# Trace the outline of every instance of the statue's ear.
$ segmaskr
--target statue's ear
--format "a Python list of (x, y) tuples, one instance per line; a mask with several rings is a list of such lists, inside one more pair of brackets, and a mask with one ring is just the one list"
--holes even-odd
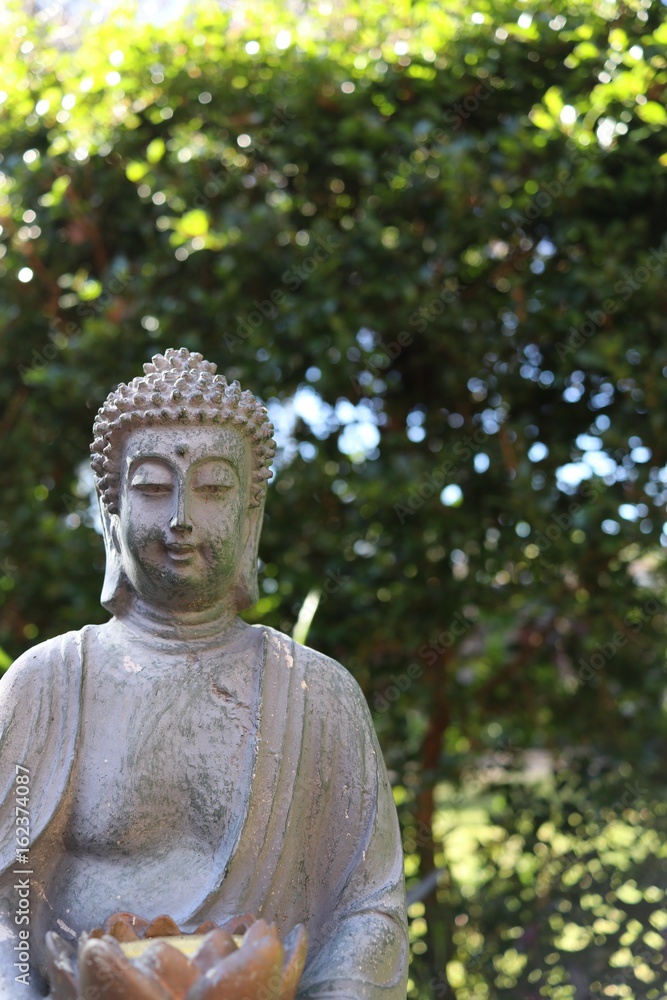
[(105, 575), (100, 599), (102, 606), (115, 615), (122, 612), (129, 602), (131, 595), (131, 587), (123, 570), (120, 554), (120, 546), (118, 536), (118, 515), (110, 514), (105, 505), (100, 498), (100, 509), (106, 557)]
[(110, 529), (109, 533), (112, 546), (115, 551), (120, 555), (120, 543), (118, 534), (119, 528), (119, 519), (117, 514), (107, 514), (109, 521)]
[(257, 573), (258, 561), (258, 551), (264, 512), (264, 498), (258, 506), (249, 508), (247, 514), (247, 538), (236, 582), (234, 587), (235, 605), (237, 613), (254, 605), (259, 598)]

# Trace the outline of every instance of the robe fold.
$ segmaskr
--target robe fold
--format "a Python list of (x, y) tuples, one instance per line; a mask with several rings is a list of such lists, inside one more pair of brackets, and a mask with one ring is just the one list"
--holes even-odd
[[(221, 921), (236, 913), (251, 912), (275, 923), (283, 936), (297, 923), (305, 924), (309, 937), (308, 962), (297, 994), (302, 1000), (406, 1000), (407, 938), (402, 848), (393, 798), (366, 702), (356, 682), (340, 664), (267, 627), (253, 626), (263, 634), (260, 707), (251, 773), (241, 776), (245, 789), (243, 809), (216, 846), (204, 882), (197, 883), (172, 915), (188, 931), (209, 919)], [(0, 999), (43, 995), (43, 936), (49, 928), (71, 938), (80, 933), (75, 914), (61, 911), (51, 887), (62, 880), (80, 729), (86, 726), (83, 690), (87, 656), (102, 626), (91, 626), (36, 646), (14, 663), (0, 685)], [(26, 866), (16, 861), (16, 765), (27, 768), (30, 778), (30, 941), (32, 993), (15, 980), (17, 885)]]

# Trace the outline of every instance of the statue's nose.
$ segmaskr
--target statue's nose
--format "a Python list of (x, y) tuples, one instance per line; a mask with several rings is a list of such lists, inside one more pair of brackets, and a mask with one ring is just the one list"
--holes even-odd
[(185, 495), (185, 491), (181, 489), (178, 492), (178, 497), (177, 508), (170, 522), (170, 527), (173, 531), (180, 532), (191, 532), (193, 527), (186, 510)]
[(193, 530), (191, 524), (183, 518), (179, 518), (176, 514), (170, 522), (170, 528), (177, 532), (185, 532), (189, 533)]

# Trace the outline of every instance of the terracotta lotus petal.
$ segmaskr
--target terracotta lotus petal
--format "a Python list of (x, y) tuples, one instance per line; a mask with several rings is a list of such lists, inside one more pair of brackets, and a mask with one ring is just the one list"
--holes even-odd
[(46, 939), (48, 976), (52, 992), (57, 994), (59, 1000), (77, 1000), (78, 993), (77, 988), (76, 949), (57, 934), (52, 932), (47, 932)]
[(218, 929), (218, 925), (212, 920), (207, 920), (195, 929), (194, 933), (198, 935), (207, 935), (210, 931)]
[(134, 966), (123, 953), (118, 943), (111, 937), (105, 936), (100, 939), (88, 939), (79, 948), (78, 964), (79, 976), (78, 988), (82, 997), (94, 997), (98, 1000), (157, 1000), (167, 1000), (162, 984), (146, 975)]
[[(163, 915), (149, 922), (128, 913), (115, 913), (105, 921), (104, 926), (81, 936), (77, 955), (73, 946), (53, 932), (46, 939), (49, 981), (53, 1000), (179, 1000), (293, 1000), (306, 959), (307, 937), (303, 925), (296, 925), (281, 944), (276, 926), (247, 914), (228, 920), (222, 928), (209, 921), (196, 930), (197, 937), (181, 931), (170, 917)], [(230, 932), (245, 931), (239, 948)], [(212, 927), (204, 937), (200, 931)], [(178, 934), (179, 940), (171, 941)]]
[(283, 980), (278, 1000), (293, 1000), (305, 965), (307, 954), (307, 935), (303, 924), (297, 924), (284, 939), (285, 955), (282, 976)]
[(263, 1000), (277, 1000), (282, 982), (282, 970), (284, 950), (276, 934), (269, 933), (250, 944), (244, 944), (236, 951), (207, 972), (187, 993), (185, 1000), (236, 1000), (261, 996)]
[(221, 924), (221, 928), (226, 930), (233, 935), (241, 935), (245, 934), (252, 924), (257, 921), (253, 914), (246, 913), (229, 918)]
[(207, 935), (192, 960), (194, 966), (203, 974), (220, 961), (237, 950), (237, 946), (231, 934), (222, 928), (216, 928)]
[(102, 929), (103, 933), (116, 937), (112, 929), (115, 928), (121, 933), (125, 933), (120, 930), (120, 924), (125, 926), (135, 933), (136, 938), (117, 938), (117, 940), (134, 940), (138, 937), (142, 937), (144, 931), (149, 925), (149, 921), (132, 913), (123, 911), (119, 911), (109, 916), (104, 922)]
[(164, 937), (180, 935), (181, 931), (175, 921), (167, 914), (158, 916), (152, 920), (144, 930), (142, 936), (143, 938)]
[(259, 918), (247, 929), (243, 937), (243, 941), (241, 947), (245, 947), (258, 941), (268, 934), (278, 939), (278, 936), (275, 927), (262, 918)]
[(139, 940), (139, 935), (136, 930), (131, 924), (124, 921), (117, 920), (104, 932), (119, 942), (126, 942)]
[(142, 972), (151, 977), (159, 979), (177, 1000), (181, 1000), (190, 988), (201, 977), (201, 972), (182, 952), (162, 941), (154, 941), (139, 958), (135, 959), (133, 964)]

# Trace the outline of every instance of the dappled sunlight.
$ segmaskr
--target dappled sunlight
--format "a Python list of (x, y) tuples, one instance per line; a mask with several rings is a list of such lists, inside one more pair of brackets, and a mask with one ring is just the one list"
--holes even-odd
[(665, 6), (656, 0), (516, 4), (514, 0), (284, 3), (240, 3), (145, 4), (134, 7), (37, 4), (32, 19), (19, 2), (8, 3), (0, 89), (0, 296), (5, 502), (0, 529), (0, 668), (33, 643), (104, 617), (97, 604), (104, 565), (85, 464), (94, 412), (108, 387), (169, 346), (199, 350), (266, 401), (278, 442), (260, 551), (258, 604), (244, 616), (294, 634), (348, 665), (366, 695), (389, 771), (403, 831), (410, 907), (410, 1000), (661, 1000), (665, 994), (664, 801), (667, 598), (667, 373), (664, 211), (667, 196)]

